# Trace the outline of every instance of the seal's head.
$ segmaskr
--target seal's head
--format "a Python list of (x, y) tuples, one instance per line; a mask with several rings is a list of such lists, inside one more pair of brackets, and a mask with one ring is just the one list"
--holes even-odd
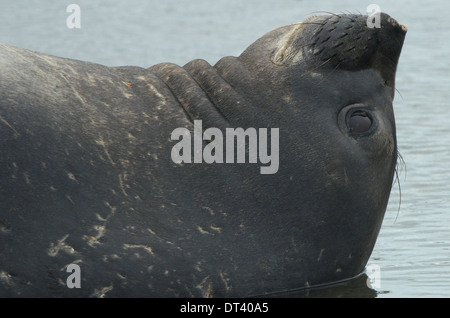
[(253, 88), (240, 91), (258, 107), (262, 117), (261, 125), (280, 128), (280, 169), (276, 176), (277, 195), (283, 199), (281, 208), (278, 200), (271, 208), (283, 211), (281, 227), (292, 229), (298, 226), (300, 240), (311, 242), (309, 260), (300, 262), (306, 268), (322, 268), (309, 274), (308, 284), (321, 283), (352, 277), (363, 271), (375, 243), (387, 205), (397, 162), (397, 150), (394, 114), (392, 105), (395, 91), (395, 76), (397, 64), (406, 32), (406, 28), (386, 14), (380, 13), (380, 28), (368, 26), (368, 17), (360, 15), (327, 15), (313, 17), (302, 23), (282, 27), (265, 35), (246, 50), (239, 59), (254, 76)]

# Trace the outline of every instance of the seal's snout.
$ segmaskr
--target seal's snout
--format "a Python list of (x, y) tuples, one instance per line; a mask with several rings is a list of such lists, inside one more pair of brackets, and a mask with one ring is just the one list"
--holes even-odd
[(387, 83), (393, 83), (395, 76), (396, 68), (405, 36), (407, 27), (398, 23), (395, 19), (384, 13), (379, 13), (378, 16), (350, 15), (331, 15), (315, 17), (309, 20), (310, 25), (314, 25), (314, 30), (311, 35), (312, 44), (310, 50), (311, 55), (322, 64), (327, 64), (331, 67), (354, 71), (370, 68), (376, 69), (380, 72)]
[(372, 59), (371, 67), (372, 67), (380, 72), (382, 76), (390, 86), (394, 87), (395, 75), (398, 62), (400, 55), (407, 30), (406, 26), (399, 23), (388, 15), (383, 13), (382, 12), (381, 19), (380, 28), (375, 30), (377, 38), (377, 41), (374, 55)]
[(277, 65), (288, 65), (304, 62), (315, 70), (327, 68), (355, 71), (367, 69), (373, 69), (379, 71), (385, 83), (393, 89), (397, 65), (407, 30), (406, 26), (399, 23), (387, 14), (381, 12), (371, 16), (352, 14), (331, 14), (312, 17), (301, 23), (292, 25), (284, 35), (277, 41), (277, 46), (271, 56), (272, 62)]

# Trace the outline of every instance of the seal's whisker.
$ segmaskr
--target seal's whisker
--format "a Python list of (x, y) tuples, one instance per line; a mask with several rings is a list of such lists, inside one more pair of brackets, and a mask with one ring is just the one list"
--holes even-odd
[(395, 90), (400, 96), (403, 101), (403, 97), (399, 90), (396, 88), (395, 89)]
[(405, 179), (407, 174), (407, 169), (406, 164), (402, 156), (398, 150), (397, 152), (398, 160), (401, 164), (401, 166), (405, 172)]
[(305, 24), (316, 25), (321, 25), (323, 26), (327, 23), (319, 22), (301, 22), (301, 24)]
[(320, 13), (324, 13), (336, 16), (340, 18), (341, 16), (338, 14), (331, 12), (327, 11), (323, 11), (319, 10), (321, 11), (315, 11), (311, 13), (313, 14)]
[(404, 160), (402, 156), (398, 150), (397, 151), (397, 158), (398, 158), (396, 167), (395, 168), (395, 175), (394, 184), (396, 183), (398, 184), (399, 196), (399, 201), (397, 213), (394, 223), (397, 221), (399, 214), (400, 211), (402, 198), (401, 193), (401, 187), (399, 175), (399, 168), (398, 170), (399, 163), (400, 161), (401, 167), (404, 167), (405, 173), (405, 179), (406, 177), (406, 165)]
[[(282, 64), (284, 63), (292, 57), (292, 54), (287, 53), (288, 49), (291, 45), (292, 39), (289, 39), (279, 50), (275, 51), (272, 58), (272, 62), (276, 64)], [(308, 43), (300, 46), (296, 48), (296, 52), (297, 52), (302, 49), (307, 47), (312, 46), (316, 43), (314, 42), (310, 43)]]
[(331, 61), (331, 58), (328, 59), (319, 65), (313, 68), (307, 72), (301, 75), (301, 77), (305, 76), (309, 74), (315, 70), (321, 67)]
[[(344, 15), (353, 15), (356, 13), (354, 13), (349, 10), (343, 10), (340, 12)], [(358, 10), (357, 9), (358, 14), (362, 15), (360, 11)]]
[[(329, 74), (316, 84), (318, 85), (322, 83), (330, 77), (339, 67), (341, 63), (338, 63), (334, 68), (333, 70), (329, 72)], [(331, 58), (330, 59), (331, 61)]]
[(400, 183), (399, 176), (397, 168), (395, 168), (395, 176), (394, 183), (395, 181), (398, 185), (399, 195), (399, 200), (397, 213), (396, 217), (394, 221), (394, 224), (397, 221), (399, 214), (401, 206), (401, 187)]

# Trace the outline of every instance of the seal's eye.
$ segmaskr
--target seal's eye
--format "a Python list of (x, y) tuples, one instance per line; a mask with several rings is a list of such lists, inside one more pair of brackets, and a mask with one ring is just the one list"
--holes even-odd
[(342, 108), (338, 115), (338, 124), (340, 129), (342, 133), (349, 137), (359, 140), (362, 140), (359, 138), (364, 138), (372, 136), (376, 132), (379, 125), (378, 115), (375, 108), (365, 104), (360, 103), (356, 104), (351, 104)]
[(352, 113), (351, 114), (348, 120), (348, 126), (350, 130), (350, 133), (354, 133), (359, 134), (369, 131), (372, 126), (373, 121), (369, 114), (366, 112), (361, 110), (357, 110)]

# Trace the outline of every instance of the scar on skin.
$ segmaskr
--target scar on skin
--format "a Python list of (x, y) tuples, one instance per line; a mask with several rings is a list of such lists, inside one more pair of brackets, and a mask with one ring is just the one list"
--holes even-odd
[(90, 297), (100, 298), (104, 298), (105, 297), (107, 292), (111, 291), (113, 289), (113, 285), (111, 285), (98, 289), (96, 289), (95, 288), (94, 293), (92, 293)]
[(200, 226), (197, 226), (198, 231), (202, 234), (206, 234), (213, 235), (213, 234), (207, 231)]
[(68, 254), (76, 254), (77, 252), (74, 248), (66, 244), (65, 241), (69, 236), (69, 233), (62, 238), (63, 239), (58, 240), (56, 244), (51, 242), (50, 247), (47, 251), (47, 254), (52, 257), (56, 256), (60, 251), (64, 251)]
[(149, 254), (154, 255), (154, 252), (152, 248), (148, 246), (143, 245), (127, 244), (123, 244), (123, 248), (125, 249), (136, 248), (141, 248), (148, 252)]
[(104, 236), (106, 229), (107, 228), (103, 225), (96, 225), (95, 224), (94, 229), (97, 230), (97, 235), (95, 236), (84, 235), (83, 238), (83, 239), (87, 241), (89, 245), (93, 247), (98, 244), (101, 244), (101, 242), (99, 242), (99, 239)]

